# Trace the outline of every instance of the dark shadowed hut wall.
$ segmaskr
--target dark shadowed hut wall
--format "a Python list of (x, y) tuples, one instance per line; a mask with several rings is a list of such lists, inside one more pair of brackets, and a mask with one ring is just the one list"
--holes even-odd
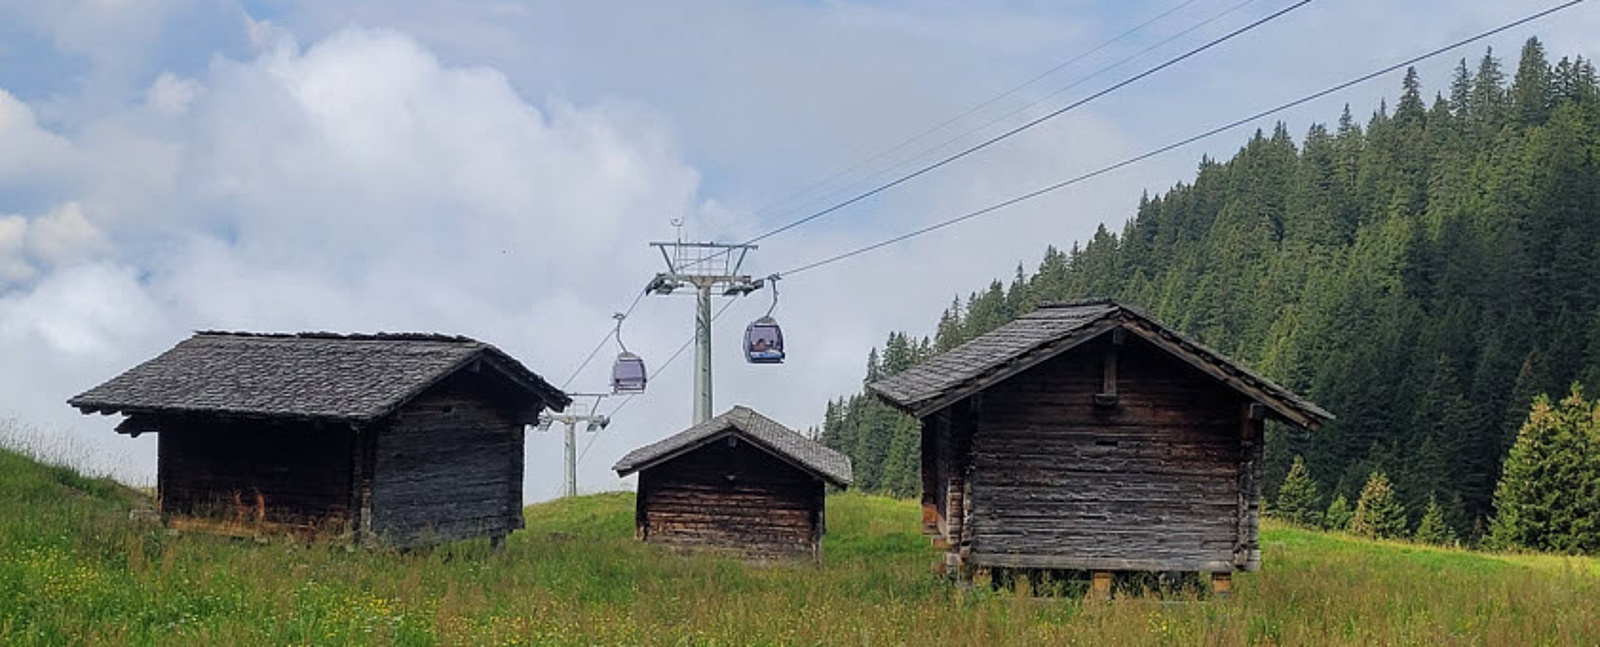
[(820, 479), (730, 434), (639, 473), (639, 532), (646, 541), (689, 546), (719, 546), (736, 548), (753, 557), (805, 557), (817, 555), (823, 530), (824, 485)]
[(265, 520), (277, 522), (318, 523), (348, 516), (351, 499), (352, 432), (346, 426), (230, 419), (163, 420), (158, 437), (158, 491), (163, 511), (184, 514), (235, 516), (241, 510), (263, 506)]
[(474, 536), (502, 536), (522, 526), (523, 426), (514, 413), (485, 396), (490, 391), (469, 374), (457, 375), (408, 403), (389, 425), (377, 431), (370, 499), (372, 533), (387, 542), (407, 543), (416, 540), (445, 540)]

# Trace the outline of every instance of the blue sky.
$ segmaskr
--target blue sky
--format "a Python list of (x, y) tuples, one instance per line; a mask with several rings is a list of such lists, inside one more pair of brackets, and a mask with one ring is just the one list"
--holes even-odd
[[(1175, 6), (1172, 15), (905, 150), (956, 138), (947, 151), (1060, 105), (1281, 7), (1289, 0), (1096, 3), (637, 2), (104, 0), (0, 1), (0, 417), (77, 445), (76, 453), (133, 481), (153, 474), (153, 442), (113, 436), (113, 420), (80, 417), (62, 404), (66, 398), (202, 329), (433, 330), (475, 335), (496, 343), (551, 379), (565, 379), (660, 262), (643, 243), (672, 236), (671, 218), (683, 217), (690, 237), (739, 240), (850, 194), (844, 181), (797, 201), (777, 201), (807, 183), (870, 157)], [(775, 271), (899, 233), (1104, 165), (1531, 12), (1544, 3), (1318, 0), (1256, 31), (905, 186), (763, 243), (749, 264), (755, 274)], [(1189, 179), (1202, 153), (1225, 158), (1250, 135), (1245, 128), (1016, 208), (787, 281), (779, 310), (795, 360), (779, 368), (741, 364), (734, 337), (767, 306), (765, 295), (735, 305), (717, 328), (718, 409), (744, 403), (797, 428), (819, 423), (825, 399), (857, 390), (865, 352), (894, 328), (929, 334), (940, 307), (1039, 258), (1046, 243), (1066, 247), (1102, 223), (1118, 229), (1142, 194)], [(605, 469), (627, 449), (674, 432), (688, 421), (688, 361), (673, 366), (596, 441), (579, 474), (586, 489), (624, 487)], [(1585, 5), (1487, 41), (1510, 67), (1523, 40), (1538, 35), (1553, 55), (1596, 56), (1600, 11)], [(653, 363), (664, 359), (689, 334), (690, 300), (650, 297), (629, 323), (629, 344)], [(1284, 114), (1292, 134), (1335, 118), (1345, 102), (1363, 117), (1399, 88), (1398, 74)], [(558, 439), (535, 436), (530, 447), (529, 497), (552, 496), (559, 473)], [(1216, 22), (1058, 96), (1048, 95), (1094, 71), (1226, 11)], [(1476, 46), (1421, 67), (1428, 92), (1443, 86), (1456, 59), (1483, 54)], [(604, 366), (581, 373), (573, 389), (598, 389)], [(869, 164), (846, 179), (869, 177), (886, 164)]]

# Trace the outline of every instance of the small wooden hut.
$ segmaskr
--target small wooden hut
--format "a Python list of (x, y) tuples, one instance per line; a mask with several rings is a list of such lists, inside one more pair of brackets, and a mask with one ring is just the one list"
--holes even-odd
[(331, 523), (352, 528), (361, 540), (403, 545), (487, 535), (498, 542), (521, 525), (524, 429), (545, 407), (561, 411), (571, 399), (494, 346), (463, 337), (423, 334), (338, 335), (321, 333), (275, 334), (204, 332), (68, 401), (84, 413), (123, 414), (119, 434), (158, 433), (158, 493), (162, 513), (177, 524), (221, 529), (289, 527), (312, 528)]
[(923, 529), (947, 549), (946, 565), (959, 573), (994, 567), (1092, 571), (1097, 590), (1107, 588), (1113, 571), (1210, 572), (1218, 589), (1226, 589), (1231, 571), (1255, 571), (1261, 562), (1258, 539), (1263, 421), (1269, 417), (1307, 429), (1333, 418), (1328, 412), (1128, 306), (1108, 299), (1048, 305), (911, 369), (867, 387), (879, 398), (922, 421)]
[(850, 459), (741, 405), (727, 412), (656, 443), (631, 451), (612, 468), (621, 476), (639, 472), (636, 512), (636, 536), (642, 540), (680, 546), (706, 546), (733, 549), (755, 559), (805, 557), (820, 558), (820, 541), (825, 529), (825, 486), (847, 487), (852, 479)]

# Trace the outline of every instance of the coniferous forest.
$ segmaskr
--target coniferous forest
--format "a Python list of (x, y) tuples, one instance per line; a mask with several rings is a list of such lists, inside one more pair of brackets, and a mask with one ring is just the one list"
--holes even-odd
[[(1266, 486), (1270, 504), (1298, 456), (1312, 483), (1291, 483), (1295, 509), (1322, 511), (1339, 498), (1336, 517), (1378, 476), (1385, 476), (1411, 527), (1424, 524), (1427, 534), (1477, 541), (1491, 534), (1503, 467), (1540, 394), (1559, 401), (1578, 383), (1600, 386), (1600, 91), (1592, 62), (1576, 57), (1552, 62), (1536, 39), (1528, 41), (1514, 65), (1488, 52), (1474, 64), (1464, 59), (1442, 89), (1426, 89), (1414, 71), (1407, 72), (1397, 98), (1360, 120), (1347, 109), (1328, 124), (1314, 124), (1298, 139), (1283, 126), (1255, 134), (1228, 161), (1202, 159), (1193, 181), (1144, 198), (1119, 234), (1102, 227), (1087, 241), (1045, 251), (1039, 266), (952, 302), (927, 338), (896, 331), (866, 358), (866, 382), (880, 379), (992, 329), (1044, 301), (1109, 296), (1133, 304), (1331, 410), (1339, 419), (1311, 433), (1268, 427)], [(918, 493), (918, 424), (862, 393), (828, 403), (821, 439), (854, 459), (859, 488), (911, 497)], [(1593, 454), (1566, 459), (1591, 465), (1589, 476), (1600, 480)], [(1588, 448), (1600, 447), (1600, 423), (1594, 423)], [(1535, 471), (1519, 462), (1513, 476)], [(1496, 526), (1495, 536), (1516, 535)]]

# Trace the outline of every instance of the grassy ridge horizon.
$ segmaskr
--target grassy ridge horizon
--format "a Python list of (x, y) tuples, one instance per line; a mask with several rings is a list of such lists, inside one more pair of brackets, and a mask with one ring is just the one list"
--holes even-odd
[(1236, 594), (1227, 602), (1166, 603), (1131, 593), (1112, 603), (1030, 595), (1026, 584), (1013, 589), (964, 588), (929, 572), (937, 554), (918, 530), (920, 515), (916, 502), (850, 493), (830, 496), (823, 563), (752, 566), (727, 556), (670, 551), (633, 540), (633, 493), (603, 493), (528, 506), (526, 530), (514, 533), (501, 553), (476, 540), (416, 551), (357, 550), (337, 541), (243, 540), (170, 531), (129, 520), (129, 510), (148, 501), (140, 491), (0, 449), (0, 639), (7, 645), (100, 644), (348, 644), (399, 645), (472, 644), (891, 644), (947, 642), (958, 644), (1372, 644), (1592, 644), (1600, 640), (1600, 560), (1560, 556), (1494, 554), (1367, 540), (1268, 523), (1263, 530), (1265, 569), (1236, 577)]

